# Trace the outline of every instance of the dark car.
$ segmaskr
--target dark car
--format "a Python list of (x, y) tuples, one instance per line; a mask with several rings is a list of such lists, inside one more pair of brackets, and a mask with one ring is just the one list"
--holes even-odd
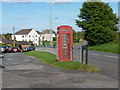
[(7, 54), (9, 52), (8, 48), (9, 50), (8, 46), (3, 46), (5, 54), (6, 52)]
[(34, 46), (30, 46), (29, 49), (29, 51), (35, 50), (35, 47)]
[(15, 52), (20, 52), (22, 50), (18, 47), (14, 47), (13, 49), (12, 47), (12, 51)]

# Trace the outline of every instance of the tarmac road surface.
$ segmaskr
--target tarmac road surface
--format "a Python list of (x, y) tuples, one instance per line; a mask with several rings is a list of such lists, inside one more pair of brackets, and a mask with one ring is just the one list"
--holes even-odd
[[(118, 80), (118, 54), (108, 53), (104, 52), (96, 51), (89, 50), (88, 53), (88, 64), (95, 66), (101, 69), (103, 71), (101, 73), (117, 80)], [(46, 51), (54, 54), (57, 55), (57, 49), (55, 48), (38, 48), (35, 50), (40, 51)], [(80, 61), (80, 50), (77, 49), (75, 53), (76, 57), (78, 58), (77, 61)]]
[(118, 81), (115, 79), (107, 76), (100, 73), (93, 73), (77, 70), (71, 70), (59, 68), (54, 67), (49, 64), (42, 63), (36, 58), (31, 56), (27, 56), (22, 53), (7, 53), (6, 55), (5, 53), (3, 60), (3, 65), (7, 68), (3, 69), (2, 70), (2, 87), (5, 88), (118, 88)]

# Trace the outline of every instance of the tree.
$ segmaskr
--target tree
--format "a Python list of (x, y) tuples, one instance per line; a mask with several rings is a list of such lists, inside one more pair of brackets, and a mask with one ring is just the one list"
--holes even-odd
[(6, 35), (5, 33), (5, 38), (8, 40), (12, 40), (11, 37), (12, 34), (11, 33), (7, 33)]
[(53, 37), (53, 41), (56, 41), (57, 39), (57, 37)]
[(13, 47), (18, 47), (19, 45), (17, 41), (14, 41), (12, 44)]
[(81, 38), (83, 41), (84, 37), (84, 31), (78, 31), (77, 34), (77, 36), (78, 42)]
[(74, 29), (73, 31), (73, 42), (76, 43), (77, 41), (77, 33)]
[(33, 41), (29, 41), (29, 43), (33, 44)]
[(118, 31), (117, 24), (118, 24), (118, 20), (119, 20), (116, 15), (117, 14), (114, 14), (112, 9), (107, 2), (107, 4), (106, 4), (102, 2), (84, 2), (81, 9), (80, 10), (80, 14), (78, 16), (79, 20), (76, 20), (76, 25), (81, 28), (85, 31), (85, 35), (84, 36), (87, 41), (89, 41), (89, 45), (97, 45), (105, 43), (107, 43), (114, 40), (116, 36), (116, 31)]
[(76, 43), (80, 41), (80, 39), (84, 39), (84, 31), (77, 31), (73, 30), (73, 42)]

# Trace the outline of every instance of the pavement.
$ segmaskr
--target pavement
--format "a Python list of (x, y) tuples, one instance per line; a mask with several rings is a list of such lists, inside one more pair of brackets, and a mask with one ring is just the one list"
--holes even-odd
[(3, 63), (2, 61), (3, 65), (7, 68), (3, 69), (2, 70), (2, 87), (5, 88), (118, 88), (118, 81), (115, 79), (107, 76), (100, 73), (95, 73), (87, 72), (79, 70), (73, 70), (65, 69), (54, 67), (49, 64), (44, 63), (40, 62), (41, 61), (36, 58), (31, 56), (27, 56), (23, 54), (25, 53), (6, 53), (8, 54), (4, 54)]
[(0, 54), (0, 89), (2, 89), (2, 68), (1, 70), (2, 66), (2, 60), (3, 56), (4, 55)]
[[(118, 80), (118, 54), (108, 53), (104, 52), (96, 51), (89, 50), (88, 53), (88, 64), (95, 66), (101, 69), (102, 70), (101, 73), (110, 77), (114, 79)], [(38, 48), (35, 50), (40, 51), (46, 51), (54, 54), (57, 55), (57, 49), (55, 48)], [(80, 61), (80, 50), (78, 49), (75, 50), (76, 54), (75, 52), (75, 58), (77, 58), (77, 61)]]

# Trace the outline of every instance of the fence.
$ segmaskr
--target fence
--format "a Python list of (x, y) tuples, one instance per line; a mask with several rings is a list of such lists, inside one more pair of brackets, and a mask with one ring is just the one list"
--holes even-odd
[(78, 61), (85, 64), (88, 64), (88, 48), (85, 44), (85, 46), (74, 46), (73, 49), (73, 61)]
[[(72, 47), (71, 50), (71, 59), (74, 61), (78, 61), (85, 64), (88, 64), (88, 47), (86, 45), (82, 44), (80, 44), (80, 45)], [(35, 50), (40, 51), (44, 51), (49, 52), (53, 54), (57, 55), (57, 48), (56, 47), (52, 47), (47, 46), (43, 47), (37, 47), (37, 49)]]

